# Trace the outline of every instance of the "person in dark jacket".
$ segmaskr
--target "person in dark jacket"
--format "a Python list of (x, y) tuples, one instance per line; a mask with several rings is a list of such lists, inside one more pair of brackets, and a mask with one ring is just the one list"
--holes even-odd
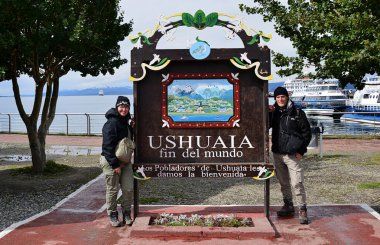
[(306, 198), (304, 183), (303, 171), (300, 160), (307, 151), (307, 147), (311, 139), (311, 132), (310, 125), (307, 119), (305, 112), (299, 108), (295, 108), (293, 101), (289, 99), (288, 91), (283, 87), (277, 87), (274, 92), (275, 101), (274, 110), (272, 113), (270, 121), (270, 127), (272, 127), (272, 149), (276, 174), (280, 184), (284, 202), (283, 207), (276, 213), (280, 217), (293, 216), (295, 211), (292, 196), (292, 187), (296, 196), (296, 200), (299, 207), (299, 220), (301, 224), (308, 224), (309, 222), (307, 215)]
[[(106, 187), (106, 196), (107, 212), (110, 218), (110, 222), (112, 226), (117, 227), (124, 223), (128, 225), (132, 225), (131, 212), (131, 208), (133, 196), (133, 172), (131, 163), (120, 162), (115, 155), (117, 145), (119, 141), (126, 137), (133, 139), (131, 118), (130, 111), (130, 102), (128, 98), (123, 96), (118, 96), (115, 108), (112, 108), (106, 112), (107, 121), (104, 125), (102, 131), (103, 138), (102, 147), (102, 151), (100, 159), (100, 164), (105, 175)], [(123, 221), (119, 223), (117, 208), (117, 196), (120, 188), (122, 192), (121, 201), (121, 206), (123, 214)]]

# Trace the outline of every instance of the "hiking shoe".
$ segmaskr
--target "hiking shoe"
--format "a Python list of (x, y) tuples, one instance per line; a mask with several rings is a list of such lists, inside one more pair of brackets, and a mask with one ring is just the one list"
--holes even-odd
[(110, 218), (110, 223), (112, 227), (119, 227), (120, 225), (120, 223), (118, 219), (118, 212), (116, 211), (112, 211), (109, 216)]
[(130, 212), (128, 211), (124, 212), (123, 213), (123, 220), (126, 226), (127, 225), (129, 226), (132, 225), (133, 221), (130, 215)]
[(286, 217), (293, 216), (295, 211), (294, 207), (293, 202), (288, 200), (284, 200), (284, 204), (280, 210), (278, 211), (277, 212), (277, 216), (280, 217)]
[(309, 224), (309, 220), (307, 214), (307, 208), (304, 206), (300, 208), (299, 213), (299, 220), (300, 224)]

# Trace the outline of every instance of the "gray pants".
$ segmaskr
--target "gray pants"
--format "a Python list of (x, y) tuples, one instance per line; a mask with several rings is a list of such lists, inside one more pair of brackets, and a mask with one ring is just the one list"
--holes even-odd
[(113, 169), (111, 167), (108, 163), (104, 156), (100, 156), (100, 165), (105, 175), (106, 189), (106, 197), (107, 211), (108, 215), (113, 211), (117, 211), (117, 196), (120, 188), (122, 193), (120, 200), (121, 200), (121, 204), (122, 210), (126, 212), (130, 212), (133, 199), (133, 175), (132, 164), (126, 164), (122, 169), (120, 175), (114, 173)]
[(274, 161), (274, 165), (277, 178), (281, 186), (281, 191), (284, 199), (292, 200), (292, 187), (296, 197), (297, 204), (300, 206), (306, 205), (306, 195), (303, 182), (304, 182), (304, 177), (303, 170), (301, 166), (301, 161), (296, 158), (295, 155), (273, 153)]

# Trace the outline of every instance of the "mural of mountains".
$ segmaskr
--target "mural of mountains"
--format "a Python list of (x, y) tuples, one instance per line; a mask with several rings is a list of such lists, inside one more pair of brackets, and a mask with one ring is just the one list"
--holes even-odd
[(129, 86), (124, 86), (126, 87), (116, 87), (96, 88), (92, 88), (80, 90), (63, 90), (59, 92), (60, 97), (61, 96), (82, 96), (99, 95), (99, 91), (102, 90), (104, 96), (105, 95), (118, 95), (122, 94), (126, 95), (133, 94), (133, 87)]
[(195, 90), (189, 85), (182, 87), (176, 87), (172, 93), (173, 95), (177, 96), (182, 97), (186, 96), (192, 99), (201, 100), (205, 100), (213, 98), (218, 98), (226, 100), (232, 100), (233, 98), (233, 91), (232, 89), (228, 90), (222, 88), (222, 89), (216, 86), (203, 87), (199, 87)]

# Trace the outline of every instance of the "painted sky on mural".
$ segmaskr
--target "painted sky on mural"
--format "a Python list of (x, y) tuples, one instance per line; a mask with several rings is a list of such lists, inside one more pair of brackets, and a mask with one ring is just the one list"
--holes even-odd
[[(274, 30), (273, 24), (263, 22), (261, 17), (257, 15), (248, 15), (240, 11), (238, 6), (239, 2), (253, 5), (253, 0), (151, 0), (121, 0), (121, 10), (124, 11), (124, 18), (126, 21), (133, 20), (134, 24), (132, 34), (145, 31), (153, 28), (158, 21), (160, 16), (168, 16), (180, 12), (187, 12), (193, 15), (197, 10), (201, 9), (207, 14), (213, 12), (222, 12), (243, 17), (244, 22), (249, 26), (266, 33), (270, 33), (274, 36), (268, 44), (269, 48), (287, 55), (295, 55), (295, 51), (289, 41), (277, 35)], [(243, 47), (241, 42), (238, 37), (233, 40), (226, 40), (224, 28), (218, 27), (210, 28), (200, 31), (191, 28), (179, 27), (175, 34), (175, 39), (171, 41), (166, 41), (164, 37), (159, 41), (158, 48), (188, 48), (198, 35), (200, 39), (208, 41), (212, 48), (224, 48)], [(130, 64), (129, 62), (116, 71), (114, 75), (110, 75), (94, 77), (89, 76), (85, 77), (81, 77), (79, 73), (72, 72), (61, 78), (60, 86), (60, 90), (65, 90), (108, 87), (132, 86), (132, 83), (128, 80), (130, 72)], [(21, 94), (34, 94), (34, 83), (31, 79), (24, 76), (20, 80)], [(0, 83), (0, 96), (8, 96), (13, 95), (11, 81), (5, 81)], [(121, 55), (130, 61), (130, 52), (133, 46), (126, 38), (121, 44)], [(287, 78), (281, 78), (273, 73), (274, 77), (273, 82), (283, 81)], [(277, 71), (276, 67), (272, 67), (272, 71)]]

